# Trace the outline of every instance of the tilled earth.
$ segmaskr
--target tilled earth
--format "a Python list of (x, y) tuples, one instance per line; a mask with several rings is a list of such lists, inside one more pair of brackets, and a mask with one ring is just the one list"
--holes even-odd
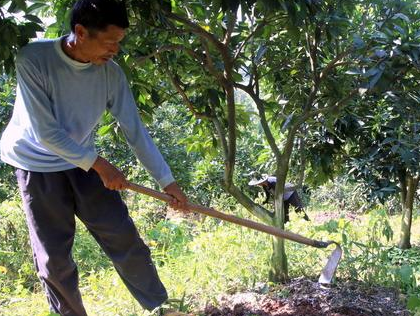
[(220, 316), (322, 316), (409, 316), (409, 312), (404, 307), (399, 296), (393, 289), (377, 287), (373, 288), (364, 288), (361, 284), (349, 283), (325, 286), (304, 278), (293, 279), (288, 285), (268, 290), (263, 287), (258, 290), (230, 295), (225, 295), (219, 298), (217, 304), (206, 306), (201, 315)]

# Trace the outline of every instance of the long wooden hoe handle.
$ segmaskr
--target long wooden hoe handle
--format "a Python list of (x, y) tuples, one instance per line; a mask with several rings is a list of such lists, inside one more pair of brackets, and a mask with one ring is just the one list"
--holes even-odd
[[(329, 241), (327, 242), (310, 239), (300, 235), (267, 225), (223, 213), (215, 210), (215, 209), (188, 202), (187, 206), (188, 210), (197, 212), (205, 215), (223, 220), (259, 231), (307, 245), (319, 248), (325, 248), (335, 242)], [(130, 182), (129, 189), (155, 198), (167, 202), (173, 199), (173, 197), (167, 194), (145, 187)]]

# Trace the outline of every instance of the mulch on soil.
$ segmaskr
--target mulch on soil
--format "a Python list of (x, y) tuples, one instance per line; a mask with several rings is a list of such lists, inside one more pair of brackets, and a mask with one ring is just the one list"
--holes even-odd
[(379, 287), (367, 288), (361, 284), (353, 283), (347, 283), (325, 286), (304, 278), (293, 279), (288, 285), (268, 290), (263, 289), (229, 295), (224, 295), (218, 299), (217, 304), (206, 306), (202, 314), (210, 316), (323, 316), (409, 316), (409, 312), (405, 309), (397, 292), (392, 289)]

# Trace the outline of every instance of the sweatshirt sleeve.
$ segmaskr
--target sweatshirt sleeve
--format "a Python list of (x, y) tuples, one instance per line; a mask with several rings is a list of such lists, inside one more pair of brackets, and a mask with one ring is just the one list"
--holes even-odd
[(162, 188), (175, 181), (173, 177), (170, 169), (142, 122), (137, 111), (137, 107), (125, 76), (121, 70), (118, 75), (119, 79), (116, 83), (108, 105), (111, 114), (117, 119), (129, 145), (130, 145), (136, 156), (142, 164)]
[(73, 140), (68, 134), (58, 123), (53, 113), (51, 101), (47, 94), (46, 83), (38, 68), (33, 63), (21, 53), (18, 56), (16, 64), (17, 74), (18, 92), (21, 96), (34, 137), (37, 141), (48, 149), (72, 164), (85, 170), (89, 170), (97, 158), (97, 154), (94, 148), (83, 147)]

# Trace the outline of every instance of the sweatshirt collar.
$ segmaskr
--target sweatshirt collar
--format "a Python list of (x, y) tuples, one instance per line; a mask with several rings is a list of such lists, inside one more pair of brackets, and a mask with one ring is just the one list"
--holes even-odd
[(76, 69), (81, 70), (89, 68), (92, 64), (91, 62), (85, 63), (80, 62), (73, 59), (68, 56), (63, 50), (61, 46), (62, 41), (68, 36), (66, 35), (56, 39), (56, 40), (54, 44), (55, 48), (61, 59), (69, 65)]

